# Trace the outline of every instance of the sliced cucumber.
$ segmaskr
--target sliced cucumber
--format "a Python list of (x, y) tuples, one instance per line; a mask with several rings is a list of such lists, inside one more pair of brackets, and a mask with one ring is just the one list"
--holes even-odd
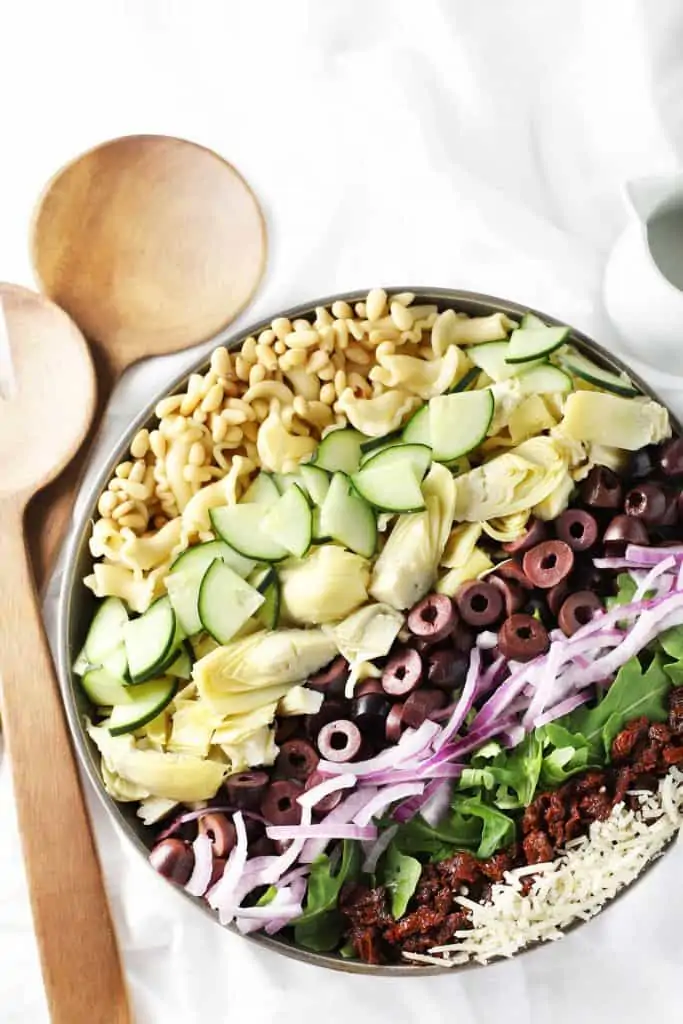
[(276, 571), (271, 567), (257, 570), (248, 581), (264, 596), (264, 602), (256, 612), (256, 618), (266, 629), (273, 630), (278, 626), (280, 610), (280, 584)]
[(242, 498), (240, 503), (247, 504), (254, 504), (268, 507), (276, 502), (280, 496), (280, 492), (276, 483), (272, 476), (268, 472), (261, 471), (252, 482)]
[(301, 485), (301, 479), (297, 473), (289, 473), (283, 474), (279, 473), (275, 473), (273, 477), (278, 489), (280, 495), (284, 494), (286, 490), (295, 485)]
[(188, 642), (185, 642), (181, 648), (179, 653), (175, 659), (166, 670), (166, 674), (182, 680), (189, 680), (192, 676), (192, 667), (193, 663), (192, 650)]
[(135, 731), (154, 719), (171, 701), (177, 692), (178, 684), (177, 678), (162, 677), (126, 691), (127, 702), (114, 705), (107, 725), (112, 736), (116, 736)]
[(115, 649), (104, 656), (102, 660), (101, 667), (110, 672), (111, 674), (125, 682), (130, 679), (125, 646), (123, 640)]
[(430, 411), (429, 402), (416, 411), (407, 422), (403, 430), (403, 443), (408, 444), (417, 444), (426, 446), (430, 446)]
[(276, 503), (266, 511), (260, 523), (260, 529), (274, 542), (283, 546), (295, 557), (302, 558), (310, 548), (312, 537), (312, 511), (308, 501), (300, 487), (293, 483), (281, 496)]
[(354, 429), (342, 428), (329, 433), (320, 443), (314, 457), (314, 461), (317, 466), (331, 472), (339, 471), (349, 475), (358, 469), (360, 462), (361, 450), (360, 446), (363, 440), (363, 435)]
[(540, 364), (520, 373), (518, 378), (523, 394), (527, 395), (534, 394), (559, 393), (566, 393), (572, 390), (573, 386), (571, 376), (552, 364)]
[(87, 671), (94, 667), (90, 663), (85, 652), (85, 647), (83, 647), (74, 661), (72, 668), (74, 673), (79, 676), (84, 676)]
[(507, 360), (510, 353), (510, 343), (506, 340), (488, 342), (476, 345), (468, 349), (468, 355), (477, 368), (484, 371), (495, 383), (506, 380), (516, 375), (518, 368)]
[(406, 444), (401, 433), (396, 438), (391, 440), (364, 453), (361, 458), (360, 467), (362, 468), (379, 453)]
[(86, 695), (93, 705), (100, 707), (110, 707), (117, 704), (127, 702), (130, 691), (123, 681), (104, 668), (93, 668), (86, 672), (80, 682)]
[(223, 561), (244, 578), (252, 572), (256, 564), (254, 560), (243, 557), (222, 540), (214, 540), (197, 545), (186, 550), (177, 557), (171, 566), (169, 572), (174, 573), (178, 571), (190, 571), (201, 576), (212, 562), (217, 558)]
[(431, 449), (423, 445), (413, 445), (405, 444), (384, 449), (377, 453), (351, 478), (354, 487), (358, 493), (377, 509), (388, 512), (415, 511), (424, 508), (424, 499), (419, 485), (432, 461)]
[(356, 553), (368, 558), (374, 554), (377, 542), (377, 527), (375, 515), (370, 505), (352, 489), (350, 480), (344, 473), (334, 473), (327, 496), (321, 510), (320, 521), (320, 529), (322, 533)]
[(324, 532), (321, 523), (321, 517), (322, 509), (318, 507), (314, 507), (312, 514), (312, 543), (318, 544), (331, 541), (332, 539), (329, 535)]
[(560, 360), (563, 367), (576, 376), (605, 390), (624, 397), (632, 397), (639, 394), (638, 390), (625, 375), (619, 375), (603, 369), (582, 354), (573, 351), (562, 355)]
[(509, 344), (509, 352), (505, 360), (510, 364), (522, 363), (545, 358), (565, 343), (571, 331), (568, 327), (548, 327), (544, 326), (539, 328), (518, 328), (511, 333)]
[(360, 446), (364, 458), (380, 449), (388, 447), (394, 443), (402, 443), (402, 429), (397, 429), (379, 437), (370, 438), (363, 441)]
[(121, 644), (125, 627), (128, 622), (128, 613), (122, 600), (115, 597), (109, 597), (102, 602), (96, 612), (87, 635), (84, 650), (85, 657), (90, 665), (100, 666), (105, 656), (111, 652)]
[(202, 580), (199, 592), (198, 603), (199, 615), (203, 626), (219, 644), (227, 644), (265, 601), (263, 595), (222, 562), (217, 559), (208, 569)]
[(184, 632), (189, 636), (193, 636), (202, 631), (202, 626), (198, 610), (198, 597), (202, 579), (208, 568), (197, 565), (196, 569), (192, 567), (186, 571), (177, 571), (169, 575), (166, 580), (166, 586), (169, 597), (178, 621), (181, 625)]
[(480, 373), (480, 369), (477, 365), (468, 370), (460, 380), (449, 389), (449, 393), (458, 393), (467, 390), (477, 379)]
[(216, 533), (233, 549), (247, 558), (265, 562), (277, 562), (287, 557), (289, 553), (287, 549), (270, 538), (260, 529), (259, 516), (255, 513), (253, 504), (241, 504), (212, 509), (210, 513), (211, 522)]
[(145, 613), (138, 618), (128, 621), (124, 628), (124, 640), (130, 675), (134, 683), (142, 683), (163, 671), (173, 657), (177, 641), (176, 616), (168, 595), (155, 601)]
[(524, 330), (531, 329), (545, 329), (547, 325), (538, 317), (534, 314), (528, 311), (522, 318), (520, 325), (520, 329)]
[(322, 468), (312, 464), (300, 465), (301, 482), (307, 491), (313, 503), (318, 507), (322, 506), (330, 484), (330, 475)]
[(492, 392), (488, 389), (438, 396), (430, 400), (430, 414), (429, 421), (431, 444), (434, 460), (442, 462), (450, 462), (469, 452), (480, 444), (485, 438), (494, 414), (495, 404)]

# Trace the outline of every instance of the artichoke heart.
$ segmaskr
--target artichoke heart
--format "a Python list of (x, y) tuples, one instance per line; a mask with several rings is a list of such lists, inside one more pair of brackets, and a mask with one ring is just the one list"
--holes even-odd
[(631, 451), (637, 450), (650, 444), (658, 443), (671, 435), (671, 428), (667, 411), (663, 406), (652, 400), (640, 398), (627, 398), (602, 392), (578, 391), (568, 396), (562, 425), (568, 435), (578, 440)]
[(409, 608), (427, 593), (436, 580), (438, 566), (450, 534), (455, 510), (455, 481), (446, 468), (434, 462), (422, 486), (426, 508), (423, 512), (401, 515), (374, 567), (370, 589), (371, 595), (378, 601), (399, 610)]
[(334, 544), (324, 544), (314, 550), (304, 559), (288, 563), (280, 572), (282, 606), (284, 614), (291, 622), (302, 625), (314, 625), (339, 621), (366, 602), (369, 571), (367, 560)]

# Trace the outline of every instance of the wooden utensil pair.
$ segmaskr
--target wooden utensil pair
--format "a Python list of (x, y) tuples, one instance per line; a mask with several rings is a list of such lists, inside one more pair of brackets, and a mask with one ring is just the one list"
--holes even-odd
[(65, 468), (86, 439), (95, 409), (96, 379), (87, 345), (68, 312), (93, 343), (102, 407), (112, 385), (125, 368), (144, 356), (165, 354), (205, 340), (227, 325), (250, 299), (263, 273), (266, 248), (264, 223), (254, 195), (235, 169), (210, 151), (180, 140), (153, 135), (119, 139), (93, 150), (60, 172), (47, 188), (36, 214), (32, 242), (34, 263), (41, 286), (54, 303), (17, 286), (0, 285), (0, 311), (6, 331), (0, 335), (0, 560), (7, 583), (0, 591), (0, 667), (3, 721), (13, 772), (13, 783), (35, 926), (51, 1017), (54, 1024), (123, 1024), (130, 1020), (126, 991), (100, 869), (41, 619), (27, 554), (36, 555), (35, 578), (44, 583), (70, 517), (82, 456), (30, 505), (25, 531), (24, 515), (30, 498)]

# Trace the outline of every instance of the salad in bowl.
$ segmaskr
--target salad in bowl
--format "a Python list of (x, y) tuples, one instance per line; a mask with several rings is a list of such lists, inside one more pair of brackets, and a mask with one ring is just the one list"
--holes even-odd
[(100, 760), (101, 780), (112, 799), (135, 810), (155, 870), (209, 907), (222, 925), (281, 938), (292, 947), (366, 964), (446, 967), (510, 955), (594, 914), (662, 852), (683, 823), (683, 440), (674, 435), (667, 410), (621, 373), (590, 357), (568, 328), (529, 313), (470, 315), (444, 304), (374, 288), (363, 300), (319, 306), (310, 317), (279, 317), (236, 349), (216, 348), (206, 372), (191, 374), (184, 390), (161, 400), (98, 498), (85, 585), (98, 601), (72, 665), (83, 695), (84, 726)]

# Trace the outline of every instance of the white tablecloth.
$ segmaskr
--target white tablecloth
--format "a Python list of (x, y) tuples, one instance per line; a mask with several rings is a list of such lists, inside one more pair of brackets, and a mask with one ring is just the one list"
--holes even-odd
[[(259, 2), (255, 0), (99, 0), (24, 0), (4, 8), (1, 31), (0, 278), (32, 284), (26, 241), (31, 205), (47, 177), (67, 158), (110, 136), (150, 131), (190, 137), (222, 152), (244, 172), (260, 195), (269, 220), (271, 255), (268, 275), (249, 320), (316, 295), (386, 283), (463, 287), (499, 294), (539, 307), (618, 347), (599, 304), (604, 258), (626, 220), (619, 187), (624, 178), (676, 168), (683, 143), (683, 11), (674, 0), (516, 0), (393, 0)], [(322, 972), (265, 952), (215, 926), (131, 856), (97, 805), (97, 833), (138, 1020), (158, 1024), (237, 1020), (257, 1024), (289, 1024), (318, 1015), (328, 1024), (456, 1020), (461, 1024), (564, 1024), (668, 1019), (680, 1002), (683, 855), (679, 847), (608, 913), (558, 943), (512, 962), (451, 976), (390, 981)], [(6, 765), (0, 768), (0, 1020), (38, 1024), (46, 1018)], [(186, 361), (186, 355), (143, 365), (123, 383), (111, 409), (108, 439)]]

